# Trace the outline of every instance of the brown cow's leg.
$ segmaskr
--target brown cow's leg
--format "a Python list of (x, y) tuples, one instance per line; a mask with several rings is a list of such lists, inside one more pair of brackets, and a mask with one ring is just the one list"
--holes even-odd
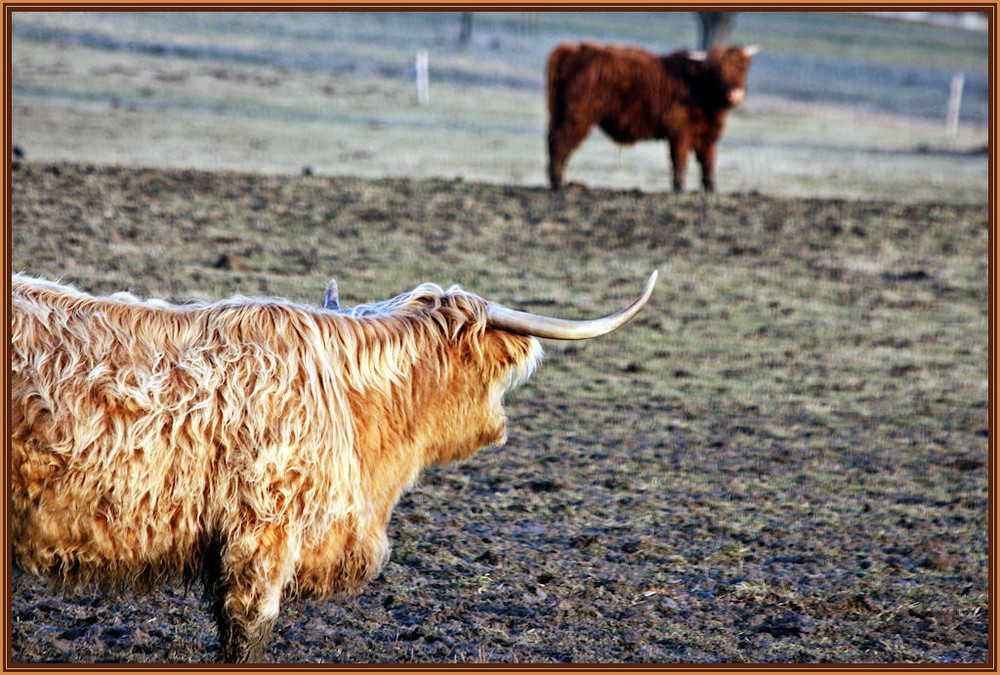
[(686, 138), (682, 137), (669, 141), (671, 159), (673, 174), (673, 187), (674, 191), (679, 193), (684, 191), (685, 187), (686, 172), (688, 157), (690, 149), (690, 141)]
[(271, 527), (244, 533), (230, 541), (220, 553), (218, 572), (213, 582), (215, 601), (215, 614), (219, 630), (222, 662), (261, 662), (279, 610), (283, 588), (291, 580), (294, 563), (290, 537), (279, 528)]
[(696, 156), (702, 171), (702, 183), (703, 187), (706, 192), (714, 192), (715, 188), (715, 176), (714, 172), (716, 156), (715, 144), (709, 144), (695, 149)]
[(583, 141), (589, 133), (590, 129), (589, 125), (564, 123), (557, 128), (550, 128), (548, 136), (549, 163), (548, 168), (550, 184), (553, 190), (558, 190), (562, 187), (564, 172), (570, 155)]

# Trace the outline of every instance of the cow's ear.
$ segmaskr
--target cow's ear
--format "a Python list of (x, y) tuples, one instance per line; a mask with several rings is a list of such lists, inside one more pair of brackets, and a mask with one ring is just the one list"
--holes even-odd
[(506, 389), (512, 388), (524, 382), (532, 374), (542, 357), (542, 350), (537, 340), (531, 337), (497, 330), (487, 330), (478, 336), (478, 349), (487, 380), (493, 382), (505, 381)]

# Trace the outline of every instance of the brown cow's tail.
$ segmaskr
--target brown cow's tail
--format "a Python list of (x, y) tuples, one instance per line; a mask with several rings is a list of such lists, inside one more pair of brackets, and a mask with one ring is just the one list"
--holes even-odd
[(547, 98), (550, 120), (557, 114), (561, 107), (559, 99), (561, 95), (559, 83), (565, 79), (568, 57), (579, 48), (575, 45), (561, 44), (552, 51), (549, 57), (547, 65)]
[(572, 86), (571, 82), (579, 65), (578, 61), (581, 45), (563, 44), (555, 48), (549, 56), (547, 67), (547, 98), (549, 113), (549, 120), (547, 137), (548, 153), (548, 171), (551, 188), (557, 191), (562, 185), (564, 169), (570, 154), (586, 134), (587, 129), (580, 130), (567, 127), (567, 110), (573, 106), (573, 102), (567, 101), (567, 88)]

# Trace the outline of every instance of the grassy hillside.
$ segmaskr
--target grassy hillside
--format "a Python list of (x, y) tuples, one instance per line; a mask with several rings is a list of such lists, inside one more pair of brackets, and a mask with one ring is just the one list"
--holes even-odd
[[(155, 166), (237, 169), (298, 174), (305, 167), (325, 175), (457, 177), (523, 185), (542, 185), (545, 175), (543, 73), (546, 53), (559, 41), (585, 39), (634, 43), (663, 52), (695, 43), (695, 20), (690, 12), (636, 13), (477, 13), (473, 38), (467, 46), (457, 45), (458, 13), (16, 13), (13, 23), (13, 137), (30, 158)], [(799, 195), (861, 196), (986, 202), (986, 89), (987, 49), (985, 33), (894, 22), (859, 14), (747, 12), (738, 14), (732, 40), (764, 46), (750, 73), (748, 102), (733, 114), (720, 149), (719, 190)], [(596, 131), (571, 161), (567, 179), (595, 186), (664, 190), (668, 186), (666, 152), (662, 142), (619, 148)], [(955, 139), (944, 135), (944, 121), (950, 78), (958, 70), (967, 74), (962, 130)], [(430, 51), (431, 105), (416, 106), (412, 63), (418, 48)]]

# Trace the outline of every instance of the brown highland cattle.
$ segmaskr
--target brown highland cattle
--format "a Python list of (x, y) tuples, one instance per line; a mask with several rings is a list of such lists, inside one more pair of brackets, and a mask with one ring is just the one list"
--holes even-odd
[(549, 121), (548, 139), (549, 177), (552, 189), (561, 189), (568, 158), (596, 124), (617, 143), (628, 144), (647, 139), (666, 139), (670, 146), (674, 191), (684, 190), (688, 154), (693, 149), (702, 169), (702, 185), (707, 192), (715, 189), (716, 144), (722, 134), (727, 112), (745, 99), (747, 73), (756, 47), (716, 47), (706, 54), (681, 51), (661, 56), (636, 48), (581, 43), (559, 45), (549, 56), (547, 74)]
[(315, 597), (354, 590), (380, 570), (388, 555), (387, 523), (398, 498), (428, 464), (467, 457), (482, 447), (506, 442), (503, 394), (530, 375), (542, 355), (537, 338), (583, 339), (605, 334), (628, 322), (649, 299), (656, 277), (655, 271), (634, 303), (605, 319), (575, 322), (517, 312), (462, 291), (426, 284), (391, 300), (341, 311), (332, 283), (323, 310), (278, 300), (237, 297), (214, 303), (171, 304), (158, 300), (143, 301), (126, 292), (99, 298), (61, 284), (20, 275), (12, 275), (10, 403), (12, 557), (17, 569), (50, 578), (63, 587), (106, 582), (147, 589), (166, 577), (204, 577), (217, 620), (223, 661), (259, 661), (286, 592)]

